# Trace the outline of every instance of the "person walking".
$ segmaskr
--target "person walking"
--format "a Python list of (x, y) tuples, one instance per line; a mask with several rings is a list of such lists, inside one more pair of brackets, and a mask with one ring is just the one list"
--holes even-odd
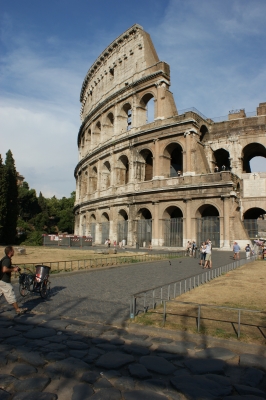
[(234, 242), (233, 247), (233, 251), (234, 255), (233, 256), (234, 260), (239, 260), (240, 256), (239, 258), (240, 247), (237, 242)]
[(246, 248), (245, 246), (246, 255), (246, 259), (250, 259), (251, 249), (249, 244), (247, 244)]
[(205, 242), (202, 242), (201, 246), (200, 247), (200, 261), (199, 265), (202, 267), (204, 267), (206, 254), (206, 246)]
[(7, 302), (13, 306), (17, 314), (22, 314), (26, 312), (28, 308), (19, 308), (14, 291), (13, 287), (11, 284), (11, 273), (20, 271), (19, 267), (12, 267), (12, 258), (14, 254), (14, 250), (12, 246), (7, 246), (5, 249), (5, 255), (0, 262), (1, 266), (0, 279), (0, 296), (4, 295)]

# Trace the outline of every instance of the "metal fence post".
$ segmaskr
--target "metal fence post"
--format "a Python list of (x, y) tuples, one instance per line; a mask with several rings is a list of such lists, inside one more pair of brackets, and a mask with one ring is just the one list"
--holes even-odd
[(163, 328), (165, 326), (166, 316), (166, 300), (163, 301), (164, 305), (163, 318)]

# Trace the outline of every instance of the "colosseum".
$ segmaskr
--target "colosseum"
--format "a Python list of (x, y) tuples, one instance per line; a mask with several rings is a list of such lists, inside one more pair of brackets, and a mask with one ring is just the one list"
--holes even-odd
[(263, 227), (266, 204), (266, 173), (251, 171), (250, 160), (257, 156), (266, 157), (266, 103), (260, 103), (255, 113), (245, 113), (244, 109), (231, 111), (226, 118), (219, 120), (208, 118), (194, 108), (178, 112), (173, 95), (170, 91), (170, 68), (166, 62), (160, 61), (149, 35), (137, 23), (113, 41), (100, 55), (88, 71), (83, 82), (80, 95), (81, 109), (81, 124), (78, 135), (79, 160), (74, 173), (76, 181), (75, 235), (91, 235), (96, 244), (104, 243), (107, 238), (118, 243), (125, 239), (128, 246), (185, 247), (188, 240), (202, 241), (211, 238), (214, 247), (228, 249), (235, 240), (241, 245), (258, 236)]

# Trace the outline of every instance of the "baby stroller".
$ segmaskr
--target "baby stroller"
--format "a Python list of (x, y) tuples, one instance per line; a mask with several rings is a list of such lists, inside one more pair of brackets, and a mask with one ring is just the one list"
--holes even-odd
[(30, 293), (39, 293), (42, 298), (44, 299), (48, 297), (50, 293), (50, 283), (49, 279), (50, 267), (43, 265), (35, 265), (36, 273), (32, 275), (32, 272), (26, 268), (30, 273), (20, 273), (19, 280), (19, 290), (20, 294), (24, 297)]

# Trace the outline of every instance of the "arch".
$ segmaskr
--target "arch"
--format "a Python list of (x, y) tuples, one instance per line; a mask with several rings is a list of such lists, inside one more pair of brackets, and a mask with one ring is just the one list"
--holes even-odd
[(101, 216), (101, 243), (104, 244), (107, 238), (108, 240), (109, 238), (110, 224), (109, 220), (109, 216), (107, 212), (103, 212)]
[(96, 218), (94, 213), (90, 215), (89, 224), (89, 232), (92, 237), (92, 241), (95, 242), (96, 234)]
[(86, 215), (83, 215), (82, 219), (82, 223), (81, 224), (82, 230), (81, 234), (82, 236), (86, 236)]
[(175, 206), (170, 206), (165, 209), (163, 216), (163, 221), (164, 243), (165, 246), (174, 247), (183, 247), (183, 212), (179, 207)]
[(98, 167), (94, 166), (90, 168), (89, 181), (89, 192), (92, 193), (96, 191), (97, 190), (97, 186), (98, 174), (97, 168)]
[(92, 129), (88, 128), (86, 138), (87, 136), (86, 142), (87, 140), (87, 150), (89, 151), (91, 147), (91, 143), (92, 135), (91, 130)]
[(144, 94), (140, 101), (140, 106), (138, 109), (138, 118), (139, 124), (140, 126), (149, 123), (153, 122), (155, 118), (155, 111), (154, 102), (155, 98), (153, 93), (151, 92), (147, 92), (149, 93)]
[(227, 171), (231, 170), (230, 159), (230, 155), (228, 151), (223, 148), (221, 148), (214, 151), (214, 156), (216, 167), (218, 167), (218, 170), (221, 171)]
[(129, 181), (129, 161), (127, 156), (125, 155), (123, 155), (119, 157), (116, 169), (117, 173), (116, 174), (116, 181), (117, 185), (123, 185), (128, 183)]
[(172, 177), (179, 176), (182, 174), (183, 168), (183, 150), (180, 144), (175, 142), (167, 145), (165, 149), (163, 154), (164, 156), (165, 175), (168, 176)]
[(213, 205), (209, 204), (204, 204), (197, 209), (196, 216), (197, 216), (196, 221), (196, 226), (197, 243), (198, 245), (204, 241), (210, 239), (213, 247), (220, 247), (220, 223), (219, 212), (217, 208)]
[(113, 136), (114, 130), (114, 114), (111, 112), (109, 112), (106, 117), (104, 121), (105, 121), (103, 129), (104, 136), (102, 139), (102, 141), (107, 140), (111, 137)]
[(131, 129), (132, 125), (132, 108), (130, 103), (125, 103), (122, 108), (123, 114), (125, 115), (123, 115), (126, 119), (126, 129), (127, 131)]
[(102, 171), (101, 189), (104, 190), (105, 190), (110, 187), (111, 183), (111, 166), (108, 160), (103, 163), (102, 170)]
[(128, 236), (128, 216), (127, 212), (123, 209), (121, 209), (118, 213), (117, 232), (117, 239), (118, 243), (121, 243), (124, 239), (125, 243), (126, 244), (127, 244)]
[(148, 149), (144, 149), (140, 151), (140, 155), (145, 164), (144, 165), (144, 171), (142, 171), (141, 178), (142, 178), (141, 180), (147, 181), (152, 179), (153, 177), (153, 156), (152, 152)]
[(251, 143), (244, 147), (242, 151), (243, 168), (243, 172), (249, 173), (253, 172), (257, 172), (255, 171), (251, 171), (250, 163), (251, 159), (255, 158), (256, 157), (261, 157), (266, 158), (266, 147), (259, 143), (254, 142), (256, 143)]
[(210, 140), (210, 135), (208, 129), (205, 125), (202, 125), (200, 129), (200, 140), (201, 142), (204, 141)]
[(258, 207), (253, 207), (245, 211), (243, 217), (243, 221), (245, 229), (250, 239), (258, 239), (260, 235), (260, 232), (262, 232), (266, 230), (266, 210), (263, 209)]
[(145, 247), (151, 244), (152, 242), (152, 215), (149, 209), (147, 208), (141, 208), (138, 212), (137, 231), (137, 241), (139, 245)]
[(98, 145), (100, 143), (101, 139), (101, 122), (99, 121), (97, 121), (96, 125), (95, 123), (95, 128), (93, 134), (93, 143), (94, 145)]

